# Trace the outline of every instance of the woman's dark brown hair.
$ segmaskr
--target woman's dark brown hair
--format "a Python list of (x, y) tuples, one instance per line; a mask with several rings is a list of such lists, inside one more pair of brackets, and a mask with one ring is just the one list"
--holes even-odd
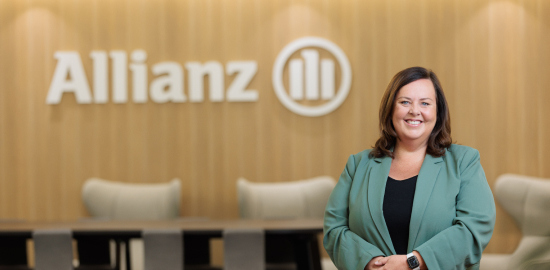
[(422, 79), (430, 79), (434, 86), (436, 94), (437, 120), (428, 140), (427, 153), (435, 157), (439, 157), (444, 155), (446, 150), (452, 143), (451, 135), (450, 116), (447, 103), (440, 83), (435, 73), (423, 67), (412, 67), (401, 71), (394, 76), (387, 87), (380, 104), (379, 117), (379, 122), (380, 136), (370, 154), (375, 157), (381, 157), (388, 156), (394, 158), (393, 152), (391, 150), (395, 145), (398, 138), (392, 122), (392, 118), (397, 94), (402, 87), (412, 82)]

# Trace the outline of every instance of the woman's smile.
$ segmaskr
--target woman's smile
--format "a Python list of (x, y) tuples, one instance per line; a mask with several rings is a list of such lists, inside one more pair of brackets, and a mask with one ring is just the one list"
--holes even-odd
[(414, 127), (418, 127), (422, 122), (421, 120), (412, 119), (408, 119), (404, 121), (410, 126)]

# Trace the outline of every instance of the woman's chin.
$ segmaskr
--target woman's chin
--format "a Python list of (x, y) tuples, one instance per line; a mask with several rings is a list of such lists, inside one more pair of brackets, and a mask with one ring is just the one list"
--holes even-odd
[(417, 143), (422, 142), (426, 140), (421, 134), (404, 134), (404, 135), (399, 137), (400, 141), (403, 143)]

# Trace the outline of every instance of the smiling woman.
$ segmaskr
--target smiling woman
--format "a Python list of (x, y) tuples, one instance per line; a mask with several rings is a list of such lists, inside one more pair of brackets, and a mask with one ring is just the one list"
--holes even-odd
[(331, 195), (325, 211), (324, 228), (324, 246), (338, 269), (415, 269), (478, 269), (481, 255), (492, 235), (495, 219), (495, 204), (481, 164), (478, 151), (469, 147), (451, 144), (449, 110), (440, 82), (432, 71), (419, 67), (412, 67), (404, 70), (395, 75), (389, 84), (382, 99), (380, 110), (380, 136), (373, 150), (365, 150), (349, 158), (345, 169)]

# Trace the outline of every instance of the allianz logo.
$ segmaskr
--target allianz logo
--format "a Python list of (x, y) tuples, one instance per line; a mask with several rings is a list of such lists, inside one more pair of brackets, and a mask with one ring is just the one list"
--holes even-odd
[[(205, 88), (204, 81), (208, 79), (208, 97), (211, 102), (257, 102), (259, 98), (259, 90), (247, 88), (259, 69), (256, 61), (229, 61), (224, 65), (217, 61), (199, 62), (193, 61), (185, 62), (183, 66), (175, 61), (158, 62), (149, 68), (154, 77), (149, 83), (149, 71), (146, 62), (148, 55), (144, 50), (135, 50), (128, 55), (125, 51), (114, 50), (109, 52), (105, 51), (93, 51), (89, 54), (92, 64), (92, 88), (90, 84), (80, 55), (77, 51), (58, 51), (53, 54), (57, 62), (46, 100), (46, 104), (59, 104), (64, 94), (73, 93), (78, 104), (104, 104), (109, 102), (109, 95), (114, 103), (126, 103), (130, 100), (135, 103), (146, 103), (150, 100), (156, 103), (183, 103), (187, 102), (198, 103), (205, 101)], [(348, 58), (338, 46), (325, 39), (314, 37), (304, 37), (290, 43), (280, 52), (275, 61), (272, 73), (272, 83), (277, 97), (285, 107), (296, 114), (313, 117), (325, 115), (333, 111), (341, 105), (350, 91), (352, 74)], [(225, 75), (234, 76), (230, 83), (225, 83)], [(187, 91), (183, 90), (187, 80)], [(338, 68), (340, 76), (336, 77)], [(321, 50), (326, 56), (321, 56)]]

